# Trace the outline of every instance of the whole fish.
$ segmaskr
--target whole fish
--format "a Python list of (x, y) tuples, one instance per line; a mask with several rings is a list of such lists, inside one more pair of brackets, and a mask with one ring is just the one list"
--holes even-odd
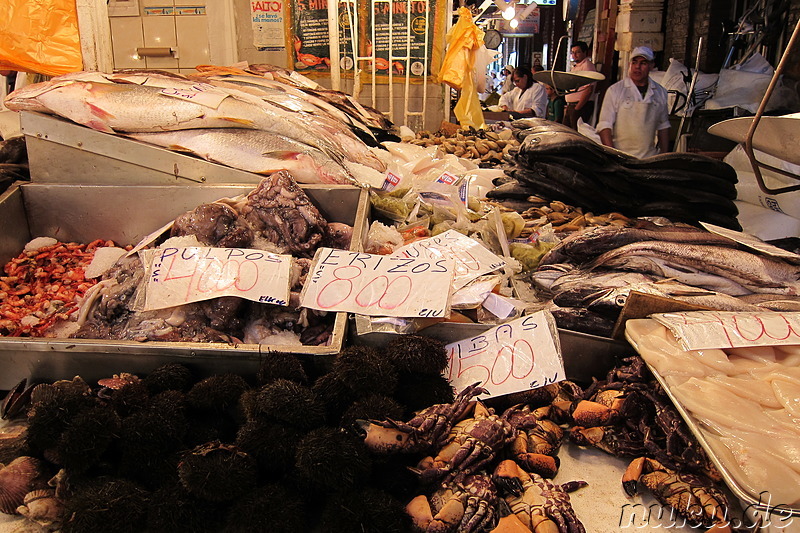
[[(737, 249), (719, 246), (658, 241), (642, 241), (617, 248), (601, 255), (590, 263), (590, 267), (618, 268), (650, 273), (666, 277), (673, 277), (688, 284), (694, 284), (679, 278), (685, 270), (687, 276), (699, 272), (718, 276), (729, 280), (753, 292), (763, 292), (781, 294), (800, 294), (800, 267), (779, 260)], [(719, 290), (727, 294), (732, 294), (725, 290)], [(664, 267), (672, 269), (667, 272)]]
[(232, 128), (211, 128), (209, 129), (194, 129), (155, 133), (138, 133), (128, 134), (129, 137), (177, 151), (189, 152), (208, 160), (250, 172), (261, 174), (269, 174), (283, 169), (288, 170), (299, 183), (356, 184), (354, 179), (344, 167), (321, 151), (298, 141), (282, 136), (259, 130)]
[[(217, 106), (200, 104), (185, 98), (168, 96), (169, 88), (131, 83), (100, 83), (71, 80), (62, 80), (55, 83), (47, 82), (32, 85), (11, 93), (6, 100), (6, 106), (13, 110), (45, 108), (50, 112), (100, 131), (109, 132), (148, 132), (171, 131), (195, 128), (245, 128), (265, 130), (311, 145), (323, 151), (333, 159), (339, 161), (347, 159), (384, 171), (385, 165), (370, 151), (368, 147), (344, 127), (300, 112), (293, 112), (271, 104), (251, 94), (216, 88), (216, 93), (206, 90), (206, 95), (212, 94), (218, 98)], [(187, 87), (178, 79), (174, 93)]]
[(639, 227), (627, 228), (613, 226), (599, 226), (569, 235), (543, 257), (540, 266), (569, 261), (578, 264), (582, 264), (601, 254), (628, 244), (643, 241), (662, 241), (691, 244), (711, 244), (719, 246), (736, 247), (737, 243), (731, 239), (706, 230), (690, 226), (660, 226), (655, 224), (647, 223)]

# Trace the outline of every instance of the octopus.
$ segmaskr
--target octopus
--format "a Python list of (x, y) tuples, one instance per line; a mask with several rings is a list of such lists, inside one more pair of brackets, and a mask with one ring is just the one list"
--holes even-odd
[(334, 316), (299, 308), (300, 292), (311, 265), (311, 258), (319, 246), (348, 247), (353, 228), (341, 223), (328, 223), (288, 172), (281, 171), (264, 178), (252, 192), (237, 202), (229, 204), (220, 202), (203, 204), (177, 217), (170, 232), (170, 237), (194, 237), (200, 245), (225, 248), (240, 247), (294, 255), (290, 274), (290, 297), (288, 307), (264, 304), (229, 296), (191, 303), (165, 309), (142, 311), (139, 303), (143, 296), (145, 269), (137, 255), (124, 258), (105, 274), (95, 290), (87, 296), (88, 302), (81, 314), (81, 326), (73, 338), (149, 341), (173, 341), (245, 343), (267, 343), (315, 345), (325, 343), (331, 335)]

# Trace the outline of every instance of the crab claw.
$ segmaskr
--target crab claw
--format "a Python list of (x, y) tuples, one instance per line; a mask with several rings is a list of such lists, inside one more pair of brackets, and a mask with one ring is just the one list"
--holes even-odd
[(373, 452), (380, 454), (387, 454), (399, 452), (404, 449), (409, 438), (409, 434), (398, 429), (379, 425), (366, 420), (359, 419), (355, 421), (360, 430), (360, 434), (364, 439), (365, 445)]
[(516, 459), (527, 471), (536, 473), (547, 478), (554, 478), (560, 465), (560, 460), (557, 456), (553, 456), (537, 453), (524, 453), (516, 456)]
[(503, 491), (507, 492), (515, 496), (520, 496), (523, 492), (523, 484), (521, 476), (528, 475), (512, 460), (504, 460), (496, 468), (493, 476), (493, 480), (498, 487)]
[(647, 458), (641, 457), (632, 461), (623, 474), (622, 481), (623, 488), (629, 497), (635, 496), (638, 492), (638, 481), (642, 474)]

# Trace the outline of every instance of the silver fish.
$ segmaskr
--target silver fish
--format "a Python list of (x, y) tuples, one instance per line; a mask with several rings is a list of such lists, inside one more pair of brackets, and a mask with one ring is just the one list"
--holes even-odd
[(547, 253), (540, 262), (540, 266), (567, 261), (581, 263), (610, 250), (639, 241), (659, 241), (676, 242), (736, 247), (737, 243), (729, 238), (701, 229), (689, 226), (660, 226), (653, 223), (643, 227), (625, 228), (614, 226), (600, 226), (591, 228), (569, 235)]
[[(601, 266), (649, 273), (666, 277), (673, 277), (677, 280), (691, 285), (692, 283), (680, 278), (684, 272), (688, 276), (699, 273), (711, 274), (731, 281), (742, 286), (750, 292), (762, 292), (782, 294), (800, 294), (800, 268), (785, 262), (737, 249), (718, 246), (656, 241), (644, 241), (623, 246), (600, 255), (589, 266), (594, 267)], [(727, 291), (715, 289), (728, 294), (733, 294)], [(664, 266), (671, 270), (665, 271)]]
[(259, 130), (232, 128), (211, 128), (183, 130), (169, 132), (128, 134), (129, 137), (177, 151), (189, 152), (208, 160), (246, 171), (262, 174), (269, 174), (283, 169), (288, 170), (299, 183), (355, 184), (355, 180), (343, 166), (318, 149), (289, 138)]
[[(6, 100), (6, 106), (13, 110), (19, 110), (43, 107), (50, 112), (100, 131), (109, 132), (148, 132), (171, 131), (195, 128), (245, 128), (265, 130), (314, 146), (338, 161), (349, 159), (383, 171), (386, 166), (358, 139), (342, 125), (303, 113), (288, 111), (247, 93), (215, 88), (216, 92), (205, 90), (220, 99), (215, 107), (167, 95), (168, 88), (148, 85), (84, 82), (75, 80), (62, 80), (55, 83), (47, 82), (26, 87), (24, 91), (10, 93)], [(187, 87), (178, 79), (174, 93)]]

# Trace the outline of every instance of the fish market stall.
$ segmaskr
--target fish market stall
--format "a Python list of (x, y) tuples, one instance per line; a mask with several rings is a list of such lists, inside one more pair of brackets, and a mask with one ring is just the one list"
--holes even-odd
[[(254, 186), (242, 185), (142, 186), (92, 185), (28, 183), (16, 186), (2, 195), (2, 227), (14, 229), (3, 234), (1, 256), (4, 263), (18, 254), (32, 237), (57, 236), (61, 241), (90, 242), (98, 238), (123, 245), (134, 245), (169, 221), (201, 204), (251, 192)], [(96, 379), (125, 367), (134, 372), (146, 371), (163, 362), (174, 360), (190, 361), (209, 372), (231, 371), (252, 372), (264, 353), (289, 348), (310, 355), (338, 353), (345, 341), (346, 315), (336, 315), (329, 341), (318, 346), (282, 346), (236, 342), (142, 342), (135, 340), (101, 340), (65, 338), (0, 337), (0, 353), (3, 359), (2, 388), (9, 388), (22, 378), (67, 378), (78, 373), (85, 374), (87, 379)], [(346, 186), (318, 186), (308, 185), (303, 190), (329, 222), (353, 225), (352, 249), (359, 249), (365, 222), (366, 198), (364, 191)]]

